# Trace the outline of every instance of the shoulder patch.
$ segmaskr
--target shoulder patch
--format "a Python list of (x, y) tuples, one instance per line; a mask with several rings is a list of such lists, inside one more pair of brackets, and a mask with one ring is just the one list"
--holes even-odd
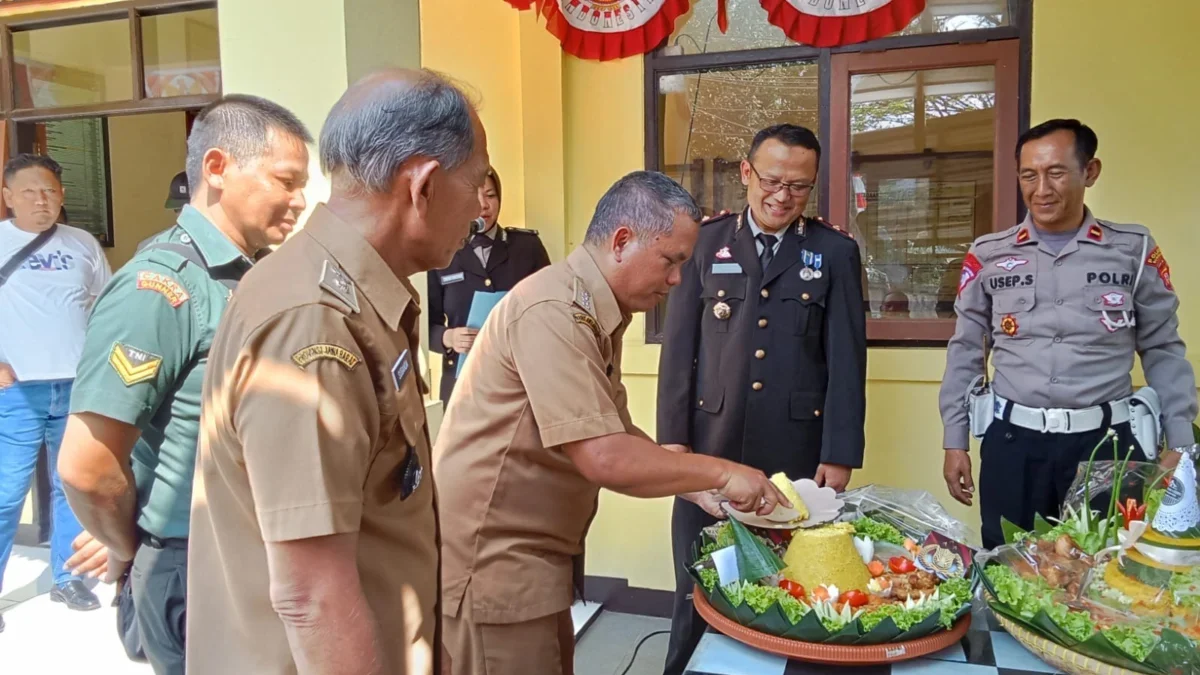
[(590, 315), (580, 312), (576, 312), (572, 315), (576, 323), (584, 325), (590, 328), (597, 339), (599, 339), (601, 335), (601, 330), (599, 325), (595, 318)]
[(537, 236), (539, 235), (539, 231), (534, 229), (523, 228), (509, 227), (502, 228), (509, 232), (521, 233), (526, 234)]
[(742, 214), (738, 213), (726, 212), (701, 219), (701, 226), (706, 226), (718, 223), (726, 223), (740, 218)]
[(352, 370), (361, 362), (361, 358), (349, 350), (336, 345), (325, 343), (318, 343), (303, 348), (294, 353), (290, 359), (301, 369), (316, 361), (325, 359), (337, 361), (348, 370)]
[(167, 275), (146, 270), (138, 271), (135, 287), (139, 290), (147, 290), (159, 293), (166, 299), (172, 308), (178, 308), (188, 300), (190, 296), (181, 284), (174, 279)]
[(109, 357), (109, 363), (122, 381), (127, 387), (153, 379), (159, 371), (162, 361), (162, 357), (158, 355), (126, 345), (120, 342), (114, 342)]
[(1169, 266), (1162, 252), (1160, 247), (1156, 246), (1148, 255), (1144, 264), (1156, 269), (1161, 280), (1167, 290), (1174, 292), (1174, 288), (1171, 279), (1171, 275)]
[(330, 260), (324, 260), (319, 286), (339, 299), (356, 313), (361, 312), (354, 283), (344, 271)]

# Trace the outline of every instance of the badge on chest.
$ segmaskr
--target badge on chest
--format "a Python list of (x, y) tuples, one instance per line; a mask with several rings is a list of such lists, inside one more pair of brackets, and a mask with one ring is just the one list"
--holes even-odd
[(400, 391), (405, 377), (408, 373), (410, 369), (409, 350), (405, 349), (400, 355), (392, 367), (391, 372), (396, 391)]

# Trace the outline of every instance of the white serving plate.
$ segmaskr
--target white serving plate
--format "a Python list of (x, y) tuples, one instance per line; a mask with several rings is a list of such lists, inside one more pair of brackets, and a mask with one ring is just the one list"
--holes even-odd
[(810, 528), (835, 520), (841, 512), (844, 502), (831, 487), (819, 487), (812, 479), (801, 479), (792, 482), (794, 487), (809, 510), (809, 517), (797, 525), (792, 522), (800, 514), (794, 509), (778, 507), (765, 516), (738, 511), (728, 502), (723, 503), (722, 507), (731, 517), (748, 526), (766, 529), (785, 529)]

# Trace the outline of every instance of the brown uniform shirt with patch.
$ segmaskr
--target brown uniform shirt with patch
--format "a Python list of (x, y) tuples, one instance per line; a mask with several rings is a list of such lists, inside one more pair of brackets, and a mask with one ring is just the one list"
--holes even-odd
[(265, 543), (358, 532), (358, 567), (365, 597), (378, 623), (390, 674), (432, 674), (439, 646), (437, 513), (422, 392), (424, 387), (415, 369), (420, 308), (413, 287), (393, 274), (369, 243), (321, 205), (302, 230), (244, 278), (227, 311), (210, 353), (191, 524), (187, 657), (189, 675), (288, 674), (297, 672), (282, 621), (272, 606)]
[(579, 555), (596, 509), (599, 487), (582, 476), (560, 446), (564, 444), (617, 433), (643, 434), (630, 421), (620, 368), (621, 338), (629, 322), (590, 253), (579, 247), (567, 259), (529, 276), (499, 303), (482, 328), (453, 395), (434, 451), (443, 529), (443, 613), (485, 625), (523, 622), (563, 611), (572, 605), (573, 557)]

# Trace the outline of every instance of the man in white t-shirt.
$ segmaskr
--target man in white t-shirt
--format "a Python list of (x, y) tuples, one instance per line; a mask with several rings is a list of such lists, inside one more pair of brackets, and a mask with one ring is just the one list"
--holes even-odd
[[(72, 553), (71, 543), (82, 531), (65, 498), (56, 467), (57, 457), (68, 415), (71, 387), (81, 354), (89, 310), (112, 274), (99, 242), (86, 231), (59, 223), (53, 235), (24, 260), (0, 288), (0, 543), (0, 584), (11, 552), (25, 497), (29, 490), (41, 447), (47, 447), (52, 489), (51, 567), (55, 580), (50, 599), (78, 610), (96, 609), (100, 606), (93, 592), (63, 568)], [(4, 166), (3, 198), (15, 217), (0, 222), (0, 266), (4, 265), (42, 232), (54, 227), (63, 207), (62, 168), (49, 158), (21, 153)]]

